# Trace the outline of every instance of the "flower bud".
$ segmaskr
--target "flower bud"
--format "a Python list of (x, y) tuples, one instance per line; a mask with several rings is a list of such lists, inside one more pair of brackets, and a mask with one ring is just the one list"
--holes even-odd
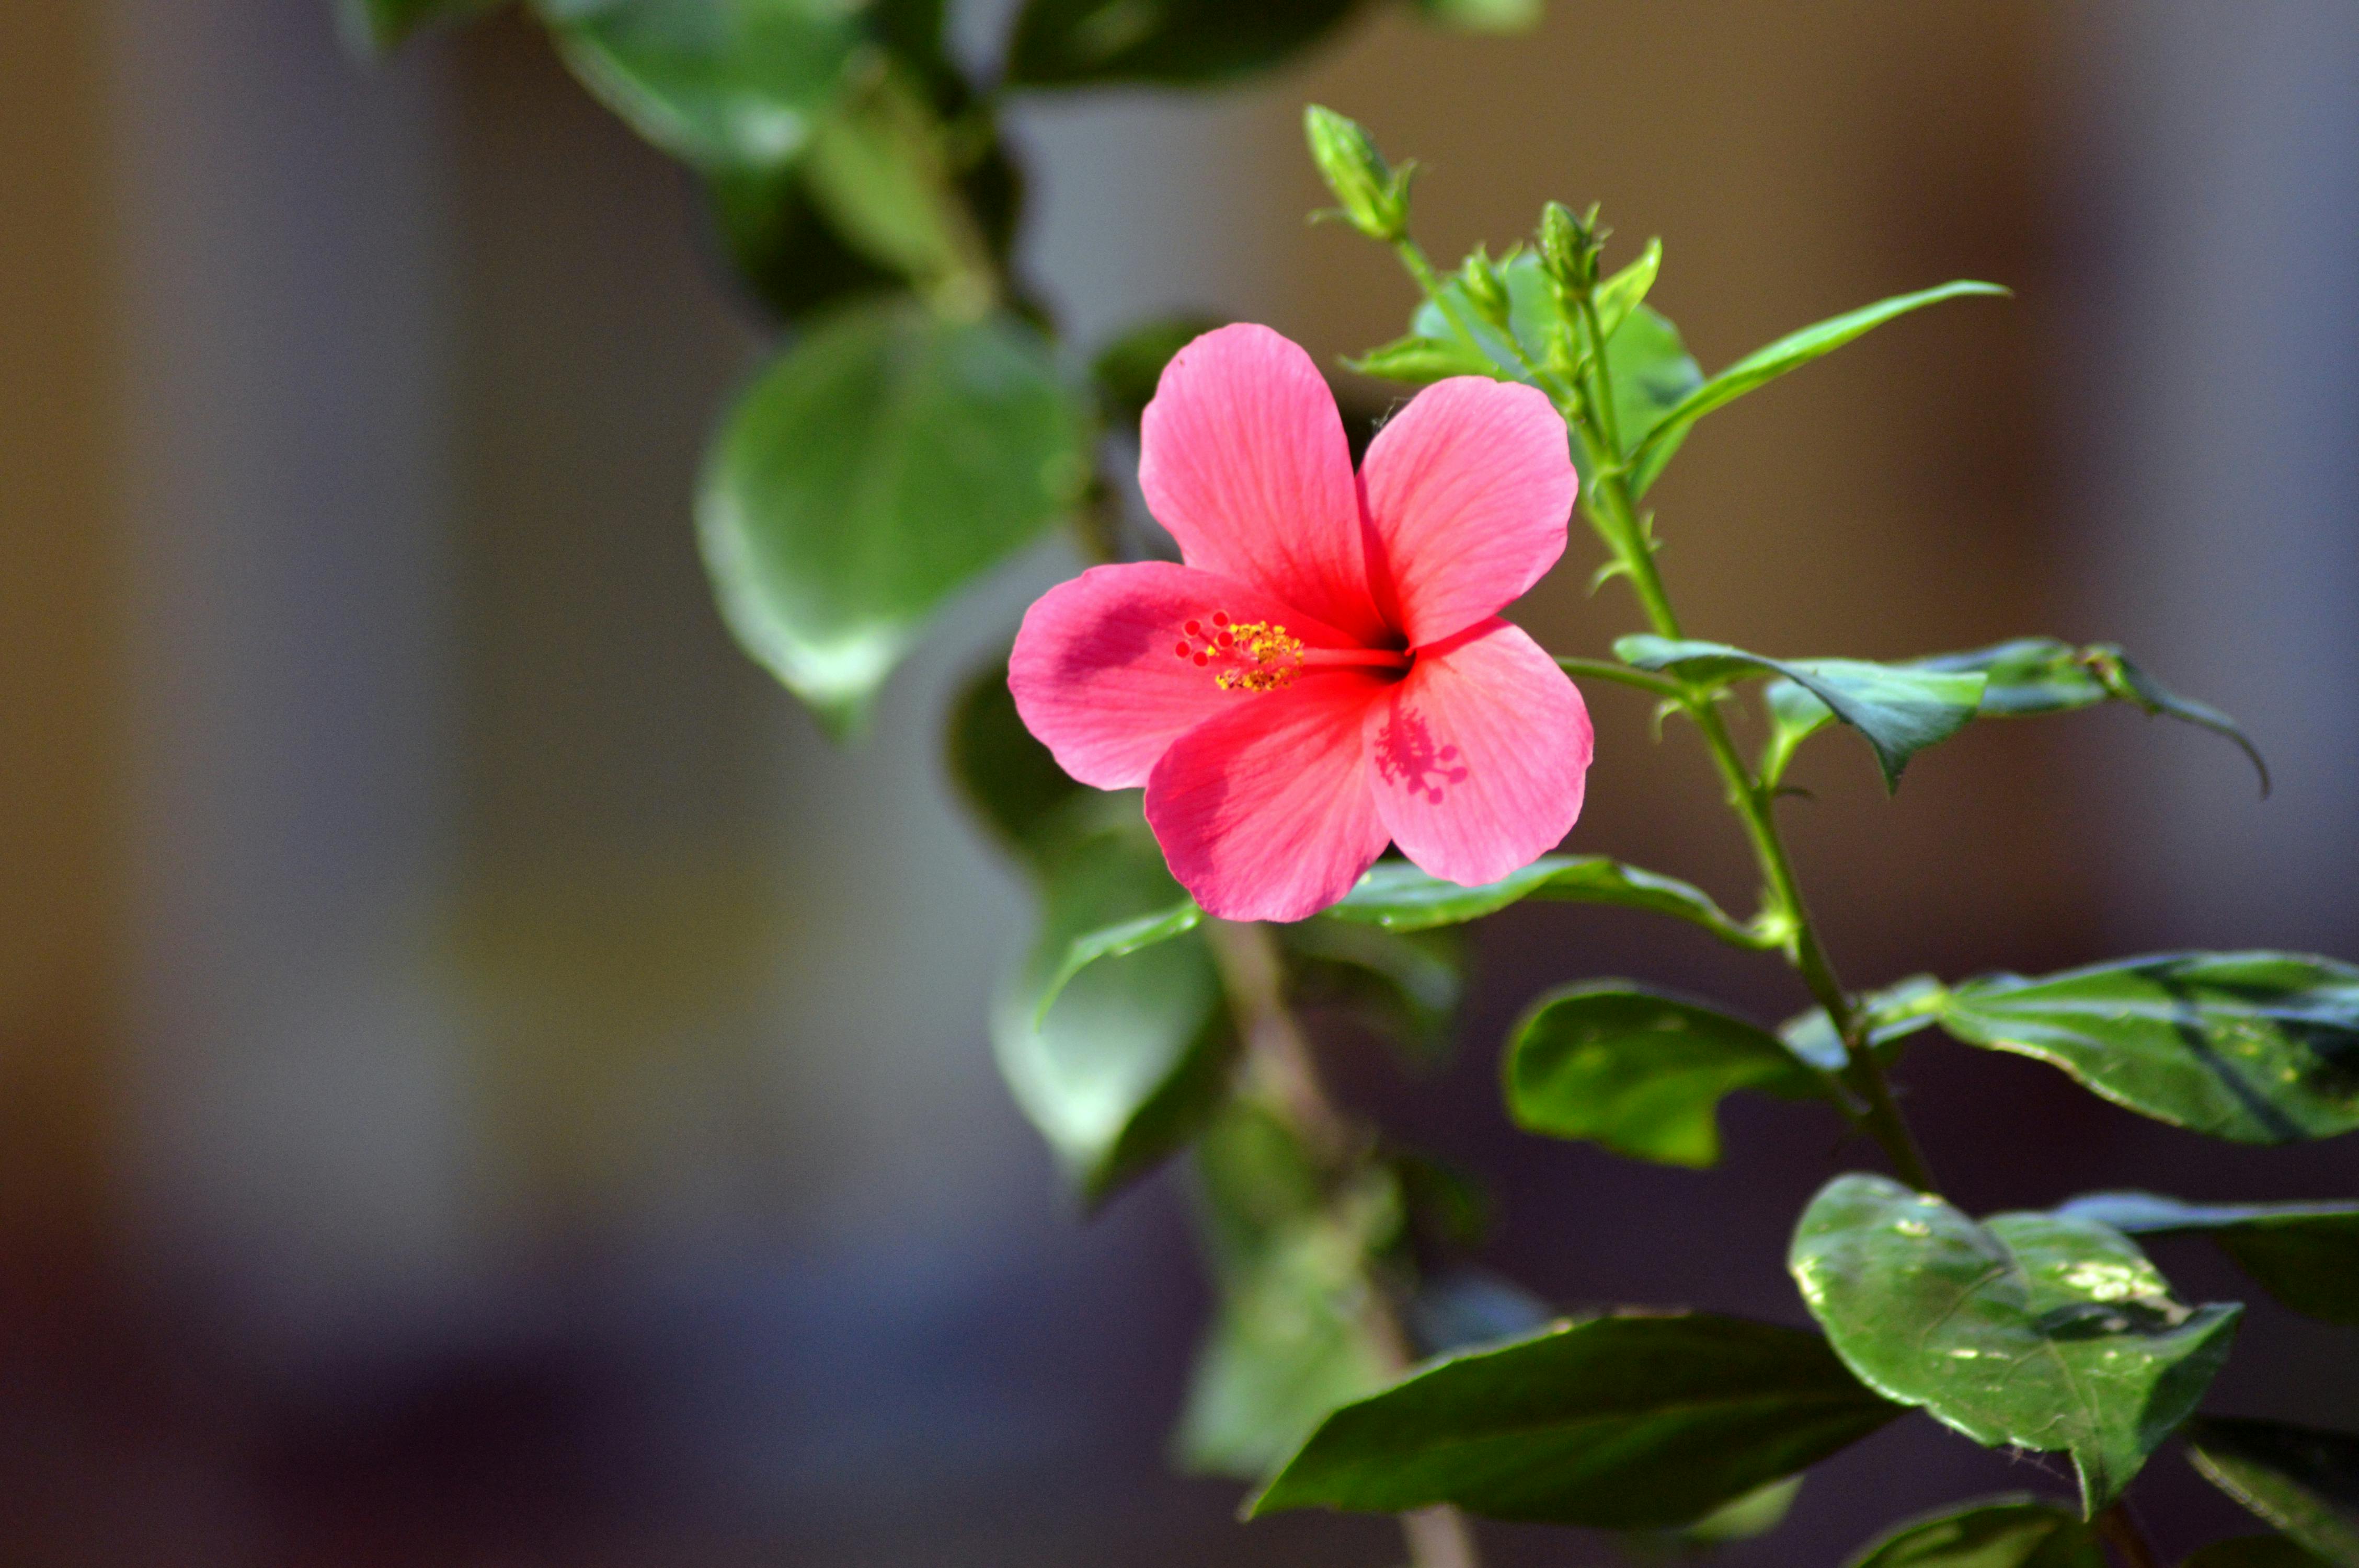
[(1390, 243), (1407, 234), (1408, 169), (1392, 170), (1360, 124), (1315, 103), (1305, 108), (1305, 130), (1311, 155), (1351, 223), (1367, 236)]
[(1510, 319), (1512, 301), (1504, 277), (1483, 246), (1479, 246), (1466, 259), (1459, 273), (1459, 284), (1479, 315), (1493, 327), (1506, 330)]
[(1595, 208), (1587, 215), (1577, 217), (1560, 202), (1549, 201), (1543, 210), (1538, 235), (1541, 258), (1553, 281), (1562, 289), (1584, 294), (1595, 284), (1600, 238), (1594, 224)]

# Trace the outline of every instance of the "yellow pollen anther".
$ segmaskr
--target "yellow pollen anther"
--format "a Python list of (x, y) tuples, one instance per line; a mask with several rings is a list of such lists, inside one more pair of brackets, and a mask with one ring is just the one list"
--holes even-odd
[(1234, 622), (1223, 613), (1213, 614), (1209, 627), (1195, 620), (1187, 623), (1184, 639), (1175, 643), (1175, 652), (1201, 667), (1215, 666), (1214, 681), (1221, 689), (1259, 693), (1281, 688), (1292, 683), (1302, 663), (1304, 644), (1280, 624), (1266, 622)]

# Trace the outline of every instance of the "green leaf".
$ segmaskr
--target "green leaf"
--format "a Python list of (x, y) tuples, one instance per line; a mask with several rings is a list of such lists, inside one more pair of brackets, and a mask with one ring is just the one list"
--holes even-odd
[(947, 315), (971, 319), (988, 307), (996, 286), (990, 247), (958, 183), (946, 126), (914, 83), (897, 71), (877, 71), (841, 95), (819, 121), (801, 170), (810, 200), (857, 253), (908, 279)]
[(1716, 643), (1673, 640), (1641, 634), (1623, 637), (1614, 646), (1618, 658), (1638, 669), (1669, 673), (1693, 683), (1711, 686), (1764, 674), (1785, 676), (1863, 734), (1875, 752), (1889, 790), (1895, 788), (1911, 755), (1952, 735), (1974, 719), (1984, 682), (1981, 674), (1954, 674), (1845, 659), (1776, 660)]
[[(1931, 976), (1919, 975), (1854, 998), (1855, 1006), (1867, 1023), (1869, 1044), (1888, 1065), (1899, 1053), (1888, 1048), (1934, 1023), (1946, 989)], [(1784, 1022), (1777, 1033), (1787, 1048), (1802, 1060), (1829, 1073), (1839, 1073), (1848, 1065), (1844, 1046), (1823, 1009), (1813, 1008)]]
[(2359, 1202), (2249, 1204), (2190, 1204), (2145, 1192), (2125, 1191), (2087, 1195), (2060, 1206), (2058, 1213), (2097, 1220), (2126, 1234), (2201, 1234), (2208, 1237), (2276, 1298), (2293, 1310), (2332, 1323), (2359, 1325)]
[(1096, 1203), (1152, 1167), (1201, 1130), (1223, 1098), (1236, 1044), (1218, 972), (1201, 936), (1152, 935), (1151, 927), (1178, 924), (1171, 901), (1182, 898), (1142, 826), (1093, 835), (1069, 847), (1055, 862), (1046, 882), (1041, 932), (1018, 973), (994, 1007), (993, 1033), (1001, 1069), (1017, 1103), (1044, 1136), (1086, 1201)]
[(2014, 1494), (1973, 1503), (1900, 1524), (1853, 1557), (1846, 1568), (2107, 1568), (2098, 1533), (2066, 1508), (2023, 1494)]
[(1784, 1522), (1805, 1478), (1798, 1474), (1766, 1485), (1742, 1496), (1673, 1533), (1675, 1547), (1690, 1552), (1766, 1536)]
[(1803, 1214), (1788, 1262), (1809, 1306), (1853, 1371), (1886, 1397), (1919, 1406), (1978, 1443), (2071, 1453), (2090, 1516), (2108, 1504), (2192, 1409), (2224, 1358), (2242, 1308), (2229, 1303), (2190, 1309), (2171, 1300), (2165, 1281), (2128, 1238), (2093, 1221), (2033, 1212), (1999, 1215), (1980, 1225), (1940, 1200), (1875, 1175), (1848, 1174), (1827, 1184)]
[(506, 0), (337, 0), (338, 27), (347, 48), (363, 57), (383, 57), (424, 29), (472, 20), (497, 9)]
[(800, 152), (841, 86), (863, 40), (859, 8), (841, 0), (533, 0), (563, 60), (590, 92), (651, 144), (708, 171), (781, 168)]
[(1794, 1099), (1822, 1096), (1822, 1080), (1766, 1030), (1701, 1004), (1619, 980), (1599, 980), (1561, 988), (1540, 998), (1512, 1031), (1504, 1070), (1510, 1115), (1526, 1131), (1596, 1142), (1630, 1157), (1701, 1169), (1716, 1163), (1721, 1152), (1715, 1116), (1721, 1099), (1737, 1089), (1757, 1089)]
[(1254, 1515), (1310, 1506), (1394, 1513), (1445, 1501), (1495, 1519), (1628, 1530), (1680, 1527), (1865, 1437), (1900, 1412), (1854, 1381), (1818, 1336), (1778, 1326), (1701, 1314), (1603, 1318), (1560, 1325), (1506, 1345), (1441, 1358), (1384, 1391), (1334, 1411), (1250, 1508)]
[(1331, 1203), (1315, 1162), (1284, 1126), (1257, 1106), (1239, 1103), (1222, 1115), (1199, 1142), (1195, 1161), (1201, 1231), (1220, 1296), (1215, 1319), (1198, 1355), (1174, 1448), (1180, 1464), (1190, 1470), (1259, 1481), (1267, 1476), (1330, 1411), (1384, 1386), (1394, 1354), (1382, 1332), (1369, 1279), (1369, 1258), (1392, 1243), (1399, 1226), (1398, 1199), (1391, 1184), (1375, 1175)]
[(1093, 362), (1092, 375), (1106, 421), (1136, 429), (1145, 409), (1157, 392), (1163, 371), (1176, 354), (1197, 337), (1223, 324), (1218, 319), (1201, 315), (1180, 315), (1152, 319), (1135, 326), (1104, 346)]
[(1637, 259), (1611, 276), (1597, 283), (1592, 297), (1601, 333), (1609, 341), (1650, 290), (1659, 272), (1664, 250), (1660, 239), (1652, 239)]
[(1324, 918), (1375, 925), (1393, 931), (1414, 931), (1473, 921), (1530, 897), (1550, 902), (1606, 903), (1687, 919), (1734, 946), (1754, 949), (1771, 946), (1722, 912), (1708, 896), (1690, 884), (1601, 857), (1546, 856), (1498, 882), (1471, 888), (1436, 878), (1404, 861), (1380, 860), (1343, 900), (1323, 913)]
[(900, 277), (847, 243), (811, 204), (795, 170), (725, 171), (708, 181), (709, 205), (715, 231), (736, 276), (760, 303), (782, 321), (798, 321), (821, 308), (860, 294), (884, 292), (900, 287)]
[(1911, 661), (1914, 667), (1942, 672), (1984, 674), (1985, 685), (1979, 712), (1984, 718), (2036, 716), (2077, 709), (2113, 700), (2128, 702), (2150, 715), (2169, 717), (2220, 733), (2236, 743), (2255, 766), (2266, 796), (2269, 782), (2265, 759), (2238, 725), (2218, 709), (2171, 692), (2133, 662), (2118, 645), (2104, 643), (2080, 648), (2048, 636), (2015, 639), (1987, 647)]
[(1038, 862), (1044, 858), (1055, 826), (1073, 803), (1092, 793), (1064, 773), (1051, 754), (1023, 725), (1007, 684), (1007, 660), (1004, 654), (973, 673), (953, 698), (947, 719), (945, 747), (948, 770), (962, 798), (981, 825), (1012, 852)]
[(1954, 987), (1940, 1011), (1942, 1028), (1966, 1044), (2031, 1056), (2059, 1067), (2095, 1093), (2135, 1112), (2241, 1143), (2273, 1143), (2335, 1136), (2359, 1128), (2359, 968), (2330, 959), (2269, 952), (2169, 954), (2114, 961), (2035, 979), (1997, 974)]
[(1632, 494), (1643, 494), (1658, 475), (1688, 429), (1701, 417), (1742, 395), (1847, 343), (1885, 322), (1933, 303), (1964, 296), (2009, 294), (2006, 288), (1984, 282), (1959, 281), (1916, 293), (1892, 297), (1799, 330), (1757, 351), (1710, 378), (1683, 398), (1632, 451)]
[(1463, 951), (1455, 931), (1396, 932), (1352, 922), (1309, 920), (1274, 928), (1290, 957), (1291, 1000), (1298, 1008), (1343, 1010), (1393, 1041), (1418, 1065), (1433, 1065), (1447, 1054), (1451, 1032), (1463, 992)]
[(1205, 83), (1241, 77), (1272, 67), (1310, 46), (1352, 11), (1355, 0), (1028, 0), (1015, 25), (1006, 81), (1018, 87), (1080, 87), (1127, 82), (1170, 84)]
[(2280, 1535), (2252, 1535), (2213, 1542), (2197, 1550), (2184, 1560), (2180, 1568), (2334, 1568), (2327, 1560), (2309, 1552), (2291, 1540)]
[(2205, 1417), (2190, 1423), (2186, 1433), (2188, 1459), (2204, 1476), (2250, 1511), (2336, 1568), (2359, 1568), (2359, 1436), (2261, 1421)]
[(1363, 375), (1421, 385), (1455, 376), (1471, 374), (1498, 376), (1496, 364), (1455, 340), (1440, 340), (1411, 334), (1368, 351), (1363, 357), (1344, 359), (1346, 367)]
[(1032, 329), (1004, 316), (965, 325), (942, 320), (903, 304), (849, 307), (815, 328), (763, 372), (727, 417), (708, 457), (699, 501), (700, 540), (727, 621), (743, 645), (841, 731), (855, 728), (871, 697), (935, 611), (956, 591), (1038, 537), (1071, 505), (1087, 477), (1086, 418), (1056, 375), (1048, 346)]
[(1544, 0), (1417, 0), (1417, 12), (1426, 22), (1451, 30), (1478, 34), (1510, 34), (1527, 32), (1537, 27), (1545, 15)]

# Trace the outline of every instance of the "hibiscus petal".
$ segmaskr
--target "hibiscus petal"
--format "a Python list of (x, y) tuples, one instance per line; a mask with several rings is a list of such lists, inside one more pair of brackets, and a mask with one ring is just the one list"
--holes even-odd
[(1532, 587), (1561, 556), (1578, 482), (1563, 422), (1538, 389), (1479, 377), (1459, 377), (1426, 388), (1377, 433), (1365, 456), (1361, 475), (1374, 538), (1370, 571), (1379, 600), (1387, 600), (1412, 647), (1436, 642), (1494, 614)]
[(1139, 786), (1173, 741), (1202, 720), (1255, 699), (1256, 694), (1218, 685), (1224, 665), (1217, 642), (1223, 626), (1260, 623), (1276, 626), (1309, 647), (1347, 647), (1352, 640), (1255, 588), (1209, 572), (1167, 562), (1097, 567), (1049, 590), (1027, 611), (1010, 658), (1009, 682), (1021, 719), (1069, 774), (1087, 784), (1108, 789)]
[(1354, 671), (1316, 674), (1206, 721), (1177, 741), (1154, 769), (1147, 784), (1145, 812), (1175, 876), (1209, 913), (1228, 919), (1299, 920), (1342, 899), (1383, 850), (1387, 838), (1372, 795), (1362, 734), (1368, 708), (1381, 701), (1386, 683)]
[(1365, 717), (1364, 740), (1375, 801), (1390, 837), (1414, 863), (1431, 874), (1467, 886), (1496, 881), (1557, 846), (1578, 818), (1593, 736), (1583, 701), (1575, 687), (1527, 633), (1504, 621), (1491, 620), (1420, 655), (1408, 676), (1391, 687)]
[(1140, 481), (1149, 510), (1179, 542), (1186, 563), (1252, 583), (1372, 643), (1387, 633), (1369, 592), (1358, 498), (1342, 421), (1327, 384), (1306, 351), (1267, 327), (1239, 323), (1199, 336), (1169, 362), (1143, 418)]

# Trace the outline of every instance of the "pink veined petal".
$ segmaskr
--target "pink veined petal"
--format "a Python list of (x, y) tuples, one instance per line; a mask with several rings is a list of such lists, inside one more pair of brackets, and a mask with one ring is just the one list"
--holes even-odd
[(1256, 700), (1256, 693), (1221, 688), (1220, 616), (1230, 625), (1256, 622), (1279, 625), (1308, 647), (1349, 647), (1352, 640), (1247, 584), (1186, 567), (1158, 562), (1096, 567), (1049, 591), (1027, 611), (1010, 659), (1009, 682), (1021, 719), (1070, 775), (1085, 784), (1107, 789), (1139, 786), (1174, 740), (1206, 719)]
[(1440, 640), (1495, 613), (1532, 587), (1561, 556), (1578, 483), (1563, 421), (1538, 389), (1476, 377), (1458, 377), (1430, 385), (1379, 430), (1364, 457), (1361, 477), (1373, 538), (1369, 568), (1375, 592), (1414, 646)]
[(1387, 633), (1369, 592), (1358, 497), (1341, 418), (1325, 382), (1306, 351), (1267, 327), (1238, 323), (1199, 336), (1169, 362), (1143, 418), (1140, 481), (1148, 508), (1176, 539), (1188, 564), (1257, 585), (1317, 618), (1373, 644)]
[(1342, 899), (1383, 850), (1387, 838), (1371, 793), (1362, 736), (1366, 711), (1383, 697), (1385, 682), (1356, 672), (1319, 673), (1205, 722), (1176, 741), (1148, 778), (1145, 813), (1174, 875), (1207, 911), (1222, 918), (1289, 921), (1305, 917)]
[(1364, 741), (1376, 804), (1390, 837), (1414, 863), (1433, 875), (1469, 886), (1496, 881), (1556, 847), (1578, 817), (1594, 741), (1584, 703), (1575, 687), (1527, 633), (1504, 621), (1491, 620), (1420, 655), (1408, 676), (1389, 688), (1365, 717)]

